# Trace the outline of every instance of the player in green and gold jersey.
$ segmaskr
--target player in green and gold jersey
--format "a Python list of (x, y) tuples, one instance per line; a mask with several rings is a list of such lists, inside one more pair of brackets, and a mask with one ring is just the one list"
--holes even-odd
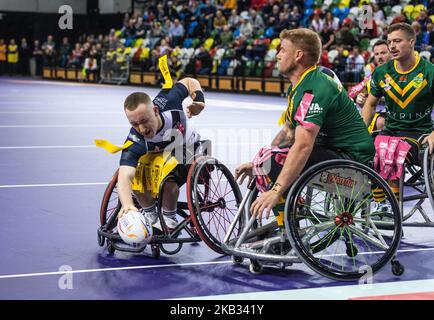
[(431, 152), (434, 145), (433, 125), (431, 119), (434, 97), (434, 65), (414, 54), (415, 34), (410, 25), (403, 23), (391, 25), (388, 32), (388, 42), (392, 60), (375, 69), (372, 77), (370, 94), (363, 108), (362, 113), (365, 124), (369, 124), (375, 112), (375, 107), (380, 97), (386, 98), (386, 108), (387, 112), (385, 130), (393, 134), (406, 133), (412, 137), (417, 138), (423, 134), (431, 134), (425, 141), (429, 143)]
[[(416, 34), (410, 25), (403, 23), (398, 23), (389, 27), (387, 42), (393, 59), (375, 69), (371, 82), (371, 91), (362, 110), (362, 114), (365, 124), (369, 124), (372, 120), (378, 100), (383, 96), (386, 101), (386, 122), (384, 130), (380, 133), (385, 135), (407, 137), (407, 141), (414, 146), (411, 150), (412, 157), (417, 159), (417, 139), (423, 134), (429, 134), (422, 143), (428, 143), (431, 154), (434, 147), (434, 134), (431, 116), (434, 98), (434, 65), (415, 54), (414, 48), (416, 40)], [(390, 181), (389, 183), (395, 195), (399, 198), (398, 181)]]
[[(303, 170), (315, 164), (326, 160), (343, 158), (352, 159), (361, 163), (367, 163), (373, 159), (375, 151), (372, 139), (356, 107), (343, 88), (317, 68), (321, 50), (321, 42), (318, 35), (314, 31), (307, 29), (282, 30), (281, 36), (281, 48), (277, 56), (280, 72), (288, 77), (291, 83), (288, 93), (288, 107), (285, 114), (286, 125), (273, 141), (272, 145), (279, 146), (286, 143), (291, 145), (284, 163), (277, 178), (273, 180), (274, 184), (272, 190), (262, 193), (253, 203), (251, 209), (252, 215), (261, 218), (264, 210), (268, 218), (271, 210), (279, 203), (281, 198)], [(243, 180), (246, 175), (250, 175), (254, 164), (250, 162), (239, 166), (235, 172), (235, 177)]]

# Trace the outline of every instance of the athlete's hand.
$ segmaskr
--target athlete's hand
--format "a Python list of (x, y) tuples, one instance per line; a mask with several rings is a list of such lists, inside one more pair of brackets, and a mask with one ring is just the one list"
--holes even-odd
[(118, 215), (118, 219), (121, 219), (123, 215), (125, 215), (127, 212), (132, 211), (140, 211), (133, 205), (129, 205), (122, 207), (119, 212)]
[(280, 199), (280, 195), (277, 193), (273, 191), (267, 191), (259, 196), (253, 203), (251, 207), (251, 214), (258, 219), (262, 219), (263, 212), (265, 211), (266, 215), (265, 217), (268, 219), (270, 215), (271, 210), (278, 204)]
[(193, 101), (191, 105), (188, 106), (186, 112), (189, 119), (193, 117), (191, 116), (195, 116), (198, 115), (204, 108), (206, 103), (198, 101)]
[(358, 94), (356, 98), (356, 103), (359, 105), (363, 106), (365, 103), (367, 99), (368, 95), (362, 92), (363, 93)]
[(422, 144), (428, 144), (429, 146), (429, 154), (431, 155), (434, 149), (434, 132), (433, 132), (423, 140)]
[(248, 178), (249, 176), (249, 184), (253, 176), (252, 168), (253, 170), (253, 164), (252, 162), (248, 162), (241, 165), (235, 170), (235, 180), (238, 180), (239, 177), (239, 184), (241, 185), (247, 176)]

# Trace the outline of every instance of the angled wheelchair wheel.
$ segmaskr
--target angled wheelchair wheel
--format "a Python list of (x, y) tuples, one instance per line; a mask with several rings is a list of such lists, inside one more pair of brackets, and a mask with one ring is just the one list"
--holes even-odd
[[(291, 245), (301, 260), (314, 271), (326, 277), (341, 281), (353, 281), (359, 279), (367, 273), (374, 274), (387, 264), (394, 256), (399, 245), (402, 231), (401, 216), (397, 201), (387, 184), (378, 174), (368, 167), (350, 160), (331, 160), (313, 166), (300, 176), (291, 188), (285, 204), (285, 226)], [(381, 213), (375, 212), (375, 203), (373, 199), (372, 186), (379, 186), (384, 189), (386, 197), (385, 202), (391, 207), (387, 218), (378, 219)], [(388, 226), (385, 230), (382, 226)]]
[[(213, 250), (218, 253), (224, 254), (221, 244), (235, 216), (242, 198), (241, 193), (235, 180), (228, 168), (214, 158), (205, 156), (198, 159), (191, 165), (187, 179), (187, 201), (193, 224), (202, 240)], [(236, 225), (232, 237), (239, 236), (242, 230), (242, 221)]]
[[(116, 220), (113, 215), (117, 215), (117, 214), (121, 208), (121, 206), (117, 190), (118, 169), (113, 176), (111, 180), (107, 186), (104, 194), (100, 209), (100, 225), (105, 227), (106, 230), (112, 230), (116, 225)], [(110, 221), (110, 225), (106, 224)]]
[(426, 148), (424, 152), (423, 164), (423, 168), (426, 191), (427, 194), (431, 205), (431, 208), (434, 208), (434, 175), (433, 171), (434, 165), (434, 158), (433, 156), (429, 154), (429, 148)]

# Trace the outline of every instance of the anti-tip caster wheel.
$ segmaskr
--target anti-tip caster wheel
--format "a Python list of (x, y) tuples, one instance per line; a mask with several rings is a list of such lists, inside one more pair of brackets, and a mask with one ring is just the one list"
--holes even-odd
[(251, 264), (249, 266), (249, 271), (253, 274), (261, 274), (263, 270), (263, 266), (259, 262), (255, 260), (251, 260)]
[(160, 249), (158, 245), (152, 245), (151, 248), (153, 258), (158, 259), (160, 258), (161, 253)]
[(404, 274), (405, 270), (404, 266), (398, 261), (396, 260), (394, 260), (391, 262), (392, 266), (392, 273), (396, 276), (400, 276)]
[(103, 247), (105, 243), (105, 239), (102, 235), (98, 234), (98, 243), (100, 247)]
[(243, 263), (244, 259), (243, 257), (236, 256), (232, 256), (232, 260), (233, 264), (240, 265)]
[(114, 254), (115, 250), (114, 246), (113, 246), (112, 242), (107, 240), (107, 248), (108, 252), (110, 255)]

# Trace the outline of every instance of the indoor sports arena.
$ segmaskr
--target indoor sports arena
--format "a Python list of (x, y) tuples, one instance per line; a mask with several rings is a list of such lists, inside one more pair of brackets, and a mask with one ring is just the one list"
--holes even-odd
[[(2, 218), (0, 225), (0, 300), (9, 300), (363, 300), (434, 300), (434, 128), (432, 117), (434, 94), (434, 0), (163, 0), (1, 0), (0, 5), (0, 198)], [(185, 316), (188, 309), (172, 311)]]

